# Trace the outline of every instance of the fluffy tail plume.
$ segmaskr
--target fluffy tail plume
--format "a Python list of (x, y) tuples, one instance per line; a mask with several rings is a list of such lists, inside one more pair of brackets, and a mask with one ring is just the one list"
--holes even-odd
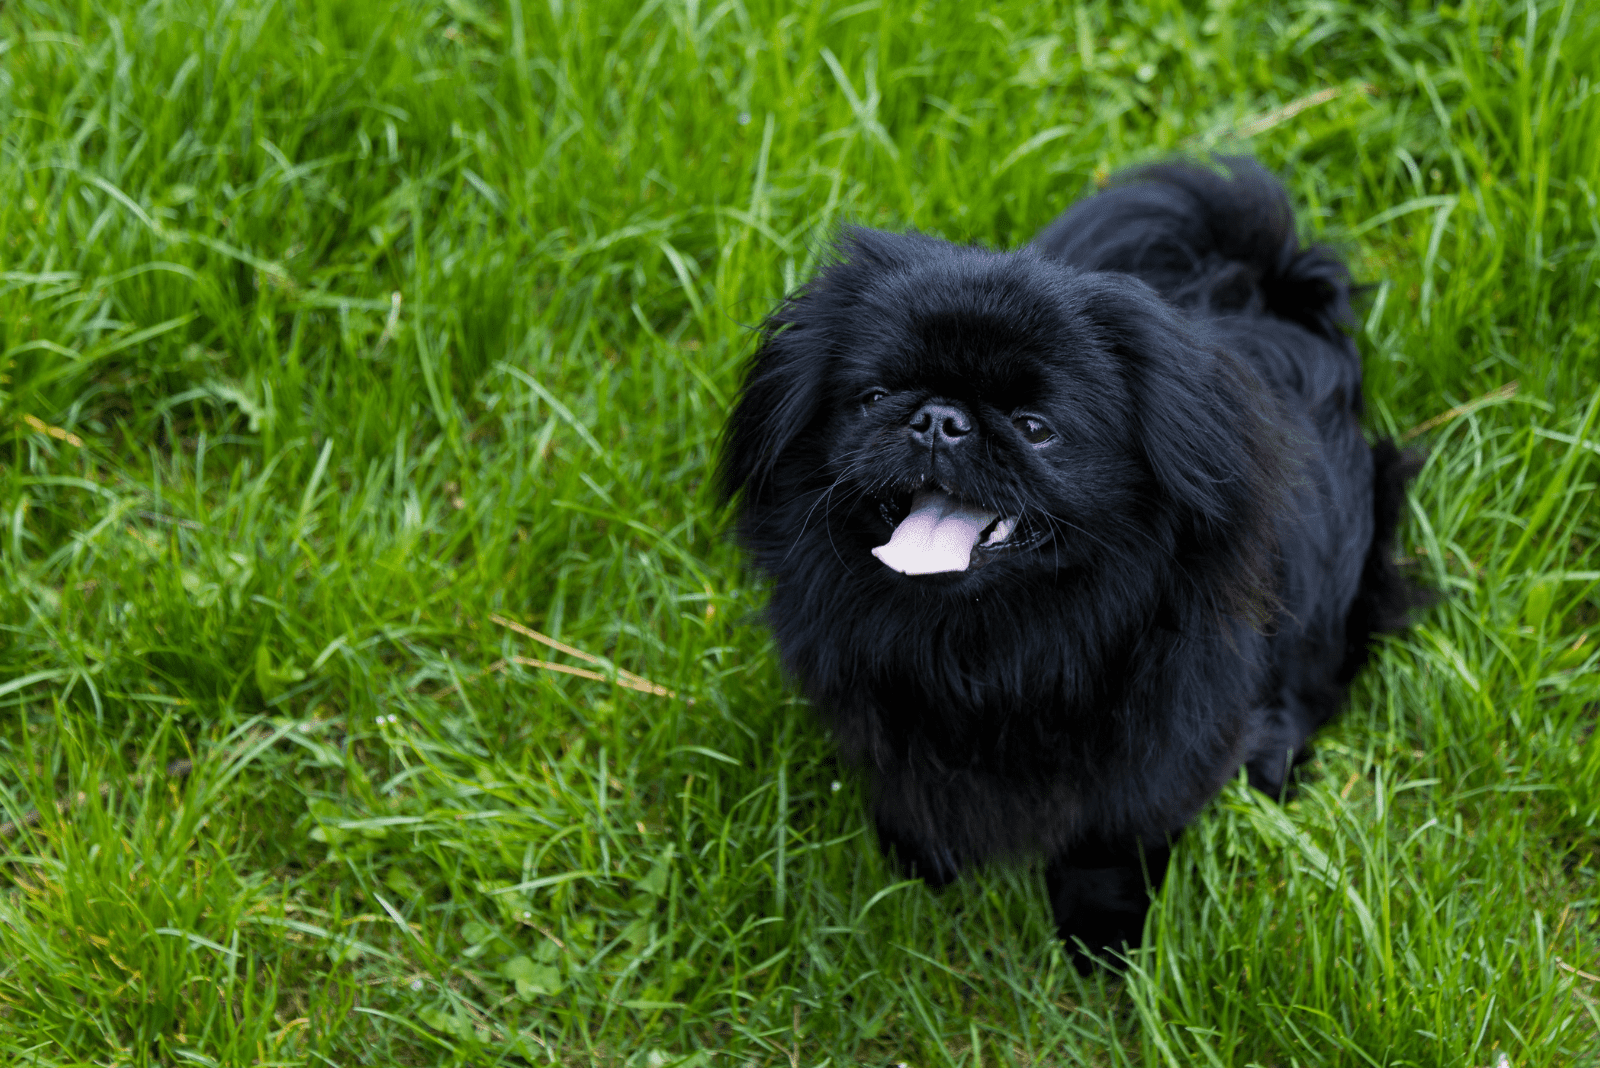
[(1331, 340), (1340, 340), (1351, 317), (1349, 272), (1334, 252), (1322, 246), (1301, 247), (1295, 232), (1293, 213), (1283, 187), (1262, 166), (1246, 158), (1221, 159), (1222, 171), (1190, 163), (1167, 163), (1137, 169), (1117, 177), (1108, 189), (1073, 206), (1035, 238), (1034, 245), (1041, 253), (1085, 269), (1118, 271), (1138, 276), (1176, 305), (1202, 307), (1214, 313), (1268, 314), (1292, 321)]

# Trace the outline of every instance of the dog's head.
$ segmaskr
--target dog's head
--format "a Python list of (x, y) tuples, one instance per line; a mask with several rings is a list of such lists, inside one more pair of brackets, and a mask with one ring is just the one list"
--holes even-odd
[(852, 229), (838, 243), (834, 260), (769, 319), (730, 423), (723, 451), (722, 482), (729, 496), (742, 491), (743, 532), (768, 570), (812, 539), (851, 569), (881, 568), (925, 584), (928, 575), (977, 582), (979, 575), (1074, 567), (1113, 555), (1182, 554), (1184, 540), (1262, 527), (1276, 446), (1258, 385), (1229, 357), (1210, 349), (1192, 326), (1143, 284), (1126, 275), (1080, 272), (1025, 250), (1001, 254), (924, 237)]

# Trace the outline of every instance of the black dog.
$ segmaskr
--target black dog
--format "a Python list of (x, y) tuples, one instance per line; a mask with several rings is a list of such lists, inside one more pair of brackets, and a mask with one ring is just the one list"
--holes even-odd
[(1139, 942), (1150, 888), (1160, 884), (1174, 837), (1243, 765), (1253, 786), (1281, 798), (1313, 732), (1337, 712), (1374, 632), (1402, 624), (1408, 593), (1389, 555), (1410, 466), (1388, 441), (1369, 447), (1361, 434), (1361, 360), (1346, 333), (1351, 290), (1346, 267), (1324, 247), (1300, 248), (1284, 191), (1259, 165), (1234, 159), (1224, 174), (1189, 164), (1145, 168), (1071, 208), (1026, 248), (1005, 254), (913, 234), (847, 230), (830, 262), (767, 321), (727, 431), (720, 473), (748, 553), (774, 581), (769, 617), (786, 664), (829, 723), (844, 752), (871, 769), (879, 843), (933, 886), (988, 858), (1042, 851), (1059, 934), (1093, 952)]

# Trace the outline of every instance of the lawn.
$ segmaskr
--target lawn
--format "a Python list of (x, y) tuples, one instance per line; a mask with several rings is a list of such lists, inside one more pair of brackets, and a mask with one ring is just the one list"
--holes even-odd
[[(0, 9), (0, 926), (0, 1063), (24, 1065), (1076, 1065), (1600, 1065), (1600, 558), (1600, 11), (1574, 1), (1446, 4), (1368, 0), (764, 3), (759, 0), (120, 3), (13, 0)], [(761, 617), (763, 582), (743, 565), (707, 473), (755, 326), (849, 220), (1013, 248), (1117, 168), (1177, 153), (1251, 152), (1288, 181), (1307, 235), (1344, 250), (1369, 288), (1359, 310), (1371, 429), (1427, 451), (1402, 534), (1404, 553), (1441, 598), (1375, 656), (1298, 799), (1284, 808), (1232, 786), (1186, 836), (1127, 977), (1079, 979), (1054, 941), (1038, 868), (978, 872), (936, 895), (880, 860), (861, 814), (863, 792), (782, 676)]]

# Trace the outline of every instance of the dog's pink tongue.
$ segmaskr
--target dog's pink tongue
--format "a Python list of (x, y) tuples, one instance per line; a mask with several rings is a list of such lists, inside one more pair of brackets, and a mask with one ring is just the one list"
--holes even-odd
[(923, 491), (915, 496), (909, 514), (894, 530), (888, 543), (872, 550), (873, 555), (888, 566), (906, 575), (916, 575), (965, 570), (969, 566), (971, 552), (986, 527), (998, 518), (998, 513), (989, 512), (964, 504), (954, 497), (937, 491)]

